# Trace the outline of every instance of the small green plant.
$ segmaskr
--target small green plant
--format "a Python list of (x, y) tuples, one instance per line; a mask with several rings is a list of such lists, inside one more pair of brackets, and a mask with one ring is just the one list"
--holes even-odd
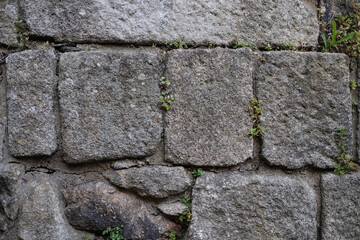
[(357, 106), (358, 104), (358, 102), (354, 100), (352, 102), (353, 105)]
[[(338, 52), (341, 47), (342, 46), (346, 45), (349, 41), (349, 40), (353, 38), (355, 34), (355, 32), (351, 32), (345, 35), (343, 31), (338, 31), (337, 28), (337, 24), (335, 20), (332, 22), (333, 30), (332, 35), (328, 36), (332, 38), (328, 39), (325, 34), (321, 34), (321, 37), (323, 41), (324, 46), (321, 46), (321, 51), (324, 52)], [(341, 28), (343, 28), (342, 25)]]
[(167, 88), (167, 87), (171, 85), (170, 80), (171, 79), (166, 79), (165, 77), (161, 77), (160, 80), (160, 86), (161, 96), (159, 97), (160, 103), (161, 101), (161, 106), (167, 111), (171, 109), (171, 102), (175, 100), (175, 97), (171, 94), (168, 93)]
[(248, 111), (253, 121), (253, 127), (248, 133), (248, 134), (250, 137), (259, 136), (264, 132), (264, 127), (260, 126), (259, 122), (260, 118), (262, 115), (262, 111), (261, 104), (263, 104), (263, 101), (259, 100), (256, 98), (251, 98), (249, 103), (247, 111)]
[(18, 20), (16, 20), (14, 24), (15, 25), (15, 29), (14, 30), (17, 35), (17, 36), (19, 43), (19, 47), (24, 48), (31, 48), (29, 42), (29, 35), (27, 29), (27, 25), (25, 21), (20, 19)]
[(339, 157), (338, 155), (337, 159), (338, 163), (334, 168), (334, 172), (340, 175), (340, 176), (344, 174), (347, 171), (352, 171), (356, 170), (358, 166), (352, 160), (352, 156), (346, 153), (346, 148), (347, 144), (346, 143), (348, 133), (345, 126), (341, 126), (336, 129), (335, 135), (336, 133), (336, 137), (335, 139), (337, 144)]
[(273, 49), (272, 48), (270, 44), (268, 43), (265, 49), (269, 51)]
[(234, 40), (233, 48), (235, 49), (240, 48), (248, 47), (252, 50), (254, 51), (258, 50), (258, 47), (253, 43), (249, 43), (245, 41), (241, 40), (238, 41)]
[(192, 171), (192, 175), (197, 178), (198, 177), (202, 176), (205, 172), (200, 168), (196, 169), (193, 169)]
[(280, 42), (281, 46), (282, 49), (285, 50), (294, 50), (294, 48), (293, 43), (289, 42), (284, 40), (285, 41)]
[(123, 228), (123, 226), (120, 227), (117, 227), (113, 228), (109, 227), (105, 230), (103, 231), (102, 235), (106, 237), (106, 240), (128, 240), (122, 236), (121, 235)]
[(170, 240), (176, 240), (176, 235), (175, 231), (171, 231), (168, 236)]
[(186, 50), (188, 47), (188, 43), (183, 40), (176, 39), (170, 42), (171, 43), (166, 43), (166, 46), (167, 44), (170, 48), (181, 49), (185, 48)]
[(191, 199), (190, 197), (185, 195), (186, 196), (183, 196), (181, 200), (182, 202), (186, 207), (182, 215), (179, 216), (180, 223), (181, 222), (187, 222), (187, 223), (191, 222), (192, 213), (191, 212)]
[(87, 46), (89, 47), (86, 47), (85, 51), (88, 52), (91, 50), (91, 46)]
[(48, 50), (48, 49), (50, 45), (48, 41), (46, 41), (41, 47), (42, 50)]
[(350, 80), (350, 87), (352, 90), (356, 90), (357, 86), (357, 84), (355, 80)]
[(84, 235), (84, 240), (93, 240), (93, 239), (90, 235), (86, 235), (85, 237)]

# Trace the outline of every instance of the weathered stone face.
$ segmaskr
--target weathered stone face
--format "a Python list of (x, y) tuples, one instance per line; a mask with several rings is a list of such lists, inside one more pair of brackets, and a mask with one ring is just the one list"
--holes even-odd
[(17, 0), (2, 0), (0, 3), (0, 44), (1, 44), (9, 46), (17, 46), (18, 42), (17, 40), (17, 36), (14, 29), (15, 27), (15, 22), (18, 18), (18, 5)]
[(31, 50), (9, 55), (6, 60), (7, 66), (7, 76), (8, 120), (9, 144), (11, 154), (16, 157), (39, 156), (50, 156), (57, 148), (55, 124), (54, 104), (54, 100), (56, 81), (56, 59), (55, 54), (49, 51), (37, 50)]
[[(265, 127), (265, 131), (262, 137), (263, 141), (262, 154), (271, 165), (278, 165), (293, 169), (300, 168), (307, 165), (312, 165), (319, 168), (331, 168), (335, 166), (338, 152), (334, 135), (336, 128), (342, 125), (351, 130), (351, 104), (348, 67), (348, 56), (339, 54), (302, 53), (287, 51), (283, 52), (271, 52), (263, 54), (263, 62), (256, 72), (256, 85), (258, 98), (264, 101), (263, 108), (263, 115), (260, 121), (261, 125)], [(352, 138), (351, 131), (349, 131), (348, 152), (352, 152)]]
[(119, 187), (129, 189), (135, 190), (136, 193), (142, 196), (145, 196), (159, 198), (164, 198), (176, 194), (183, 192), (191, 186), (193, 181), (191, 174), (182, 167), (151, 166), (146, 166), (139, 168), (132, 168), (123, 170), (115, 171), (111, 170), (107, 171), (104, 175), (110, 182)]
[(78, 239), (83, 239), (84, 235), (71, 228), (68, 222), (67, 222), (63, 213), (61, 200), (59, 192), (54, 187), (50, 180), (49, 175), (45, 174), (36, 174), (28, 183), (25, 188), (27, 198), (26, 198), (22, 207), (21, 216), (19, 222), (19, 237), (22, 239), (34, 239), (38, 240), (59, 239), (69, 240)]
[(247, 134), (252, 127), (253, 123), (246, 109), (249, 101), (252, 97), (252, 72), (254, 68), (254, 55), (249, 49), (233, 50), (219, 48), (212, 50), (195, 50), (191, 51), (179, 50), (171, 51), (168, 57), (166, 77), (170, 79), (175, 100), (171, 103), (172, 109), (166, 113), (165, 142), (166, 160), (176, 164), (204, 166), (230, 166), (243, 162), (252, 156), (252, 140)]
[(183, 38), (187, 41), (198, 44), (207, 44), (211, 42), (217, 44), (226, 44), (237, 37), (264, 47), (269, 43), (278, 44), (282, 41), (292, 42), (296, 47), (305, 44), (311, 46), (317, 46), (318, 30), (318, 24), (315, 11), (299, 0), (257, 1), (252, 0), (240, 1), (233, 0), (225, 2), (217, 1), (163, 1), (159, 0), (131, 1), (116, 1), (110, 0), (106, 1), (92, 0), (84, 2), (68, 0), (64, 1), (50, 0), (45, 2), (40, 0), (22, 0), (21, 4), (32, 35), (53, 37), (58, 41), (81, 42), (85, 41), (104, 42), (159, 43)]
[(322, 175), (321, 185), (322, 189), (322, 239), (357, 239), (360, 235), (359, 223), (360, 219), (360, 191), (359, 187), (360, 183), (360, 175), (359, 173), (340, 176), (331, 173)]
[(60, 61), (61, 78), (59, 86), (61, 113), (63, 122), (62, 129), (63, 145), (66, 156), (65, 162), (72, 163), (130, 157), (143, 157), (153, 154), (160, 140), (162, 129), (162, 120), (158, 97), (160, 96), (159, 81), (162, 74), (161, 58), (159, 52), (152, 50), (133, 50), (129, 49), (118, 53), (108, 52), (67, 53), (62, 55)]
[(170, 216), (179, 216), (185, 212), (186, 207), (183, 203), (179, 201), (175, 201), (175, 202), (170, 201), (168, 202), (164, 202), (158, 205), (158, 209), (163, 213)]
[(65, 212), (71, 225), (78, 229), (94, 232), (101, 232), (109, 226), (114, 227), (123, 225), (123, 237), (136, 240), (145, 239), (153, 240), (162, 239), (167, 239), (167, 234), (172, 230), (178, 230), (179, 226), (172, 222), (164, 218), (160, 215), (155, 215), (151, 206), (143, 202), (134, 196), (126, 193), (119, 192), (113, 187), (105, 183), (97, 182), (92, 182), (73, 187), (64, 191), (64, 195), (67, 205)]
[(244, 174), (227, 172), (220, 174), (207, 173), (198, 179), (193, 190), (192, 213), (192, 221), (189, 230), (189, 239), (194, 240), (221, 239), (225, 240), (242, 239), (317, 239), (316, 214), (317, 210), (316, 203), (316, 196), (314, 190), (305, 182), (289, 177), (264, 175), (260, 174), (256, 175)]

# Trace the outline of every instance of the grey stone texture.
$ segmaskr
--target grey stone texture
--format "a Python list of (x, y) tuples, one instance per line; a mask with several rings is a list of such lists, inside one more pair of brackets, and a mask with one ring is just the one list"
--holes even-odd
[(41, 156), (49, 156), (56, 150), (57, 146), (55, 123), (54, 103), (56, 80), (56, 58), (54, 52), (39, 50), (29, 50), (9, 55), (6, 60), (7, 66), (7, 86), (8, 120), (9, 146), (11, 154), (16, 157)]
[(2, 44), (8, 46), (13, 46), (11, 47), (17, 46), (18, 42), (17, 40), (17, 36), (14, 29), (15, 29), (15, 21), (18, 20), (18, 1), (16, 0), (1, 0), (0, 3), (0, 44)]
[(159, 85), (159, 80), (162, 74), (163, 68), (161, 64), (162, 59), (158, 51), (151, 49), (125, 49), (120, 52), (108, 52), (102, 51), (70, 53), (61, 54), (60, 63), (60, 69), (61, 73), (59, 86), (60, 102), (62, 121), (62, 129), (63, 145), (66, 156), (65, 160), (69, 163), (75, 163), (132, 157), (145, 157), (154, 153), (161, 139), (162, 127), (162, 117), (158, 98), (160, 94)]
[(306, 182), (287, 176), (274, 176), (259, 174), (250, 175), (232, 172), (218, 174), (208, 173), (197, 179), (196, 184), (193, 190), (192, 213), (192, 219), (189, 231), (189, 240), (195, 240), (224, 239), (222, 240), (245, 239), (317, 239), (317, 234), (316, 217), (317, 211), (315, 191)]
[(340, 176), (330, 173), (327, 174), (323, 174), (321, 179), (322, 199), (322, 239), (358, 239), (360, 235), (360, 191), (359, 187), (360, 183), (360, 173), (347, 174)]
[(144, 196), (158, 198), (163, 198), (183, 192), (191, 186), (193, 182), (193, 178), (190, 172), (182, 167), (175, 167), (159, 166), (153, 165), (155, 166), (146, 166), (139, 168), (134, 167), (129, 169), (120, 170), (116, 171), (110, 170), (104, 173), (104, 176), (113, 184), (119, 187), (133, 190), (141, 196)]
[(282, 52), (271, 52), (262, 54), (263, 62), (256, 72), (257, 97), (264, 102), (262, 107), (263, 115), (260, 121), (265, 130), (263, 136), (262, 155), (272, 165), (283, 166), (290, 169), (295, 169), (310, 165), (320, 168), (331, 168), (335, 166), (338, 152), (334, 134), (337, 127), (343, 125), (349, 130), (348, 143), (348, 152), (352, 153), (352, 144), (351, 123), (352, 119), (351, 98), (349, 84), (348, 57), (340, 54), (305, 53), (284, 51)]
[(162, 43), (176, 39), (183, 39), (194, 44), (207, 44), (211, 42), (218, 44), (227, 44), (237, 37), (264, 47), (267, 43), (278, 44), (282, 41), (292, 42), (296, 47), (305, 44), (311, 46), (317, 46), (318, 30), (318, 24), (316, 16), (316, 11), (299, 0), (279, 0), (275, 1), (269, 0), (260, 1), (254, 0), (239, 1), (231, 0), (225, 3), (221, 1), (181, 1), (177, 0), (165, 1), (160, 0), (130, 1), (97, 0), (79, 1), (66, 0), (62, 1), (52, 0), (45, 1), (39, 0), (21, 0), (21, 6), (24, 11), (25, 19), (29, 26), (31, 35), (53, 38), (57, 41), (68, 42), (122, 42), (143, 44), (154, 43)]
[(63, 194), (66, 200), (67, 204), (65, 212), (71, 225), (78, 229), (100, 233), (109, 226), (119, 226), (123, 225), (123, 236), (128, 239), (139, 240), (146, 239), (153, 240), (168, 239), (167, 234), (172, 230), (178, 230), (179, 226), (154, 212), (152, 206), (142, 201), (135, 196), (130, 194), (117, 191), (114, 187), (102, 182), (91, 182), (78, 185), (65, 190)]
[(38, 173), (26, 184), (24, 189), (27, 197), (23, 203), (19, 223), (19, 238), (25, 240), (39, 240), (60, 239), (65, 240), (82, 239), (85, 235), (72, 228), (67, 221), (63, 211), (63, 204), (61, 201), (61, 195), (56, 188), (56, 184), (52, 183), (48, 174)]
[(111, 167), (116, 170), (125, 169), (127, 169), (133, 167), (146, 165), (144, 161), (134, 160), (126, 159), (128, 160), (123, 160), (117, 161), (111, 164)]
[(185, 212), (186, 207), (182, 202), (178, 201), (172, 202), (173, 201), (168, 201), (166, 202), (161, 203), (158, 205), (158, 209), (163, 213), (169, 216), (179, 216)]
[(166, 113), (165, 142), (166, 160), (175, 164), (203, 166), (229, 166), (238, 164), (252, 157), (253, 141), (247, 134), (253, 123), (246, 110), (249, 100), (253, 97), (252, 88), (252, 78), (255, 56), (249, 48), (236, 50), (215, 48), (211, 50), (198, 49), (194, 50), (173, 50), (168, 55), (166, 78), (170, 78), (173, 94), (176, 100), (171, 103), (172, 109)]

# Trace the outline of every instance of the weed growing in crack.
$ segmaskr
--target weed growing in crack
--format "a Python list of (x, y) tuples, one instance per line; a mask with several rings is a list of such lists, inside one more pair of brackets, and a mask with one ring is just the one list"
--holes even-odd
[(337, 159), (338, 163), (335, 167), (334, 172), (342, 176), (345, 172), (349, 171), (353, 171), (357, 169), (358, 165), (353, 162), (352, 160), (352, 156), (346, 153), (346, 148), (347, 144), (346, 143), (348, 133), (345, 126), (341, 126), (336, 129), (335, 135), (336, 133), (336, 137), (335, 139), (337, 144), (339, 157), (338, 155)]
[(264, 101), (259, 100), (256, 98), (251, 98), (249, 103), (247, 111), (248, 111), (253, 121), (253, 127), (250, 131), (249, 129), (248, 135), (251, 137), (260, 136), (264, 131), (264, 127), (260, 126), (259, 122), (260, 118), (262, 115), (262, 108), (259, 106), (264, 103), (262, 102)]
[(166, 42), (165, 44), (171, 48), (174, 49), (183, 49), (183, 48), (187, 49), (188, 47), (188, 43), (183, 40), (179, 39), (176, 39), (170, 42), (171, 43)]
[(167, 88), (167, 87), (171, 85), (170, 80), (171, 79), (166, 79), (165, 77), (161, 77), (160, 80), (160, 86), (161, 96), (159, 97), (160, 103), (161, 101), (161, 106), (167, 111), (171, 109), (171, 102), (176, 99), (175, 98), (172, 94), (168, 93)]
[(19, 47), (24, 48), (31, 48), (29, 44), (29, 35), (27, 29), (27, 25), (25, 21), (20, 19), (21, 20), (16, 20), (14, 24), (15, 25), (15, 29), (14, 30), (17, 35), (17, 36), (19, 43)]
[(356, 90), (357, 86), (357, 84), (355, 80), (350, 80), (350, 87), (352, 90)]
[(169, 240), (176, 240), (176, 235), (175, 231), (171, 231), (168, 236), (169, 238)]
[(121, 235), (123, 228), (123, 226), (120, 227), (117, 227), (113, 228), (109, 227), (105, 230), (103, 231), (102, 235), (106, 237), (106, 240), (128, 240), (122, 236)]
[(233, 46), (231, 46), (235, 49), (240, 48), (249, 47), (251, 50), (256, 51), (258, 50), (258, 47), (253, 43), (249, 43), (245, 41), (241, 40), (233, 40)]
[(202, 176), (205, 172), (200, 168), (196, 169), (193, 169), (192, 171), (192, 175), (196, 178)]
[(190, 197), (185, 195), (186, 196), (183, 196), (181, 200), (182, 202), (186, 207), (182, 215), (179, 216), (179, 221), (183, 223), (183, 222), (188, 223), (192, 222), (191, 221), (192, 214), (191, 211), (191, 199)]

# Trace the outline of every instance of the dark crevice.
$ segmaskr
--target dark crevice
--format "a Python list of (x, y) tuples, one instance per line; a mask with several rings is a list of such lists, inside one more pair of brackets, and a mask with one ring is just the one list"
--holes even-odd
[(57, 171), (53, 169), (46, 167), (42, 166), (40, 167), (32, 167), (26, 170), (25, 169), (25, 174), (31, 172), (39, 172), (49, 174), (51, 174)]
[[(358, 105), (353, 104), (352, 107), (352, 126), (353, 146), (353, 158), (355, 162), (359, 162), (359, 157), (357, 149), (358, 149), (358, 136), (359, 116), (359, 112)], [(351, 92), (352, 101), (357, 102), (355, 103), (359, 104), (359, 80), (358, 82), (359, 76), (358, 62), (357, 58), (351, 58), (350, 61), (350, 67), (349, 71), (353, 73), (351, 74), (351, 78), (354, 77), (355, 79), (350, 79), (353, 80), (357, 83), (358, 87), (357, 86), (356, 90), (351, 90), (352, 94)]]

